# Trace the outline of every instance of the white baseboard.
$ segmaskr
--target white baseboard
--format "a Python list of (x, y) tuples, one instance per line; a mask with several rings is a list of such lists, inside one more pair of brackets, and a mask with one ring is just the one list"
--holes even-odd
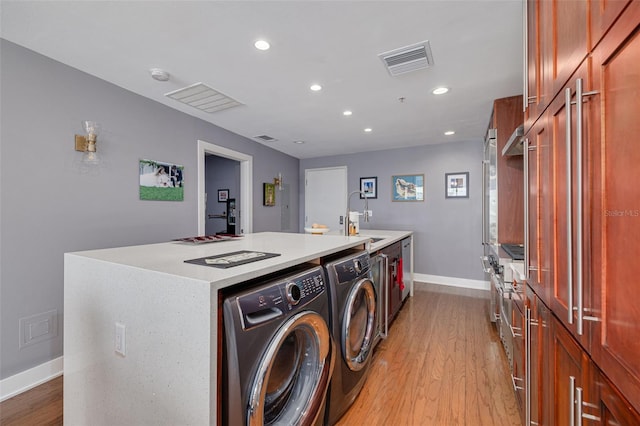
[(0, 402), (10, 398), (46, 382), (63, 374), (63, 357), (60, 357), (9, 377), (0, 381)]
[(429, 283), (448, 286), (482, 290), (490, 290), (490, 281), (465, 279), (461, 278), (449, 277), (424, 274), (414, 273), (414, 282), (421, 283)]

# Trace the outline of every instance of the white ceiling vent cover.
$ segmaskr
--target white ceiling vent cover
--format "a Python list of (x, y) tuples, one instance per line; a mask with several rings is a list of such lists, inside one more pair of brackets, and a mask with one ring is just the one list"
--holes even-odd
[(212, 113), (242, 105), (241, 103), (206, 85), (202, 83), (196, 83), (187, 87), (164, 94), (168, 97), (208, 113)]
[(424, 41), (419, 43), (390, 51), (378, 55), (385, 64), (391, 77), (406, 73), (433, 66), (434, 62), (429, 41)]

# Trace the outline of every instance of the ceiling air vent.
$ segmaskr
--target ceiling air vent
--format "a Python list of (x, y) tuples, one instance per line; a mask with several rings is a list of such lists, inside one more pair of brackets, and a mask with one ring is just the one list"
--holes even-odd
[(431, 67), (434, 63), (429, 41), (424, 41), (419, 43), (390, 51), (378, 55), (385, 64), (390, 75), (395, 76), (425, 68)]
[(267, 135), (257, 135), (259, 136), (254, 136), (255, 139), (260, 139), (261, 141), (268, 142), (274, 142), (278, 140), (274, 138)]
[(208, 113), (212, 113), (242, 105), (241, 103), (206, 85), (202, 83), (198, 83), (164, 94), (168, 97)]

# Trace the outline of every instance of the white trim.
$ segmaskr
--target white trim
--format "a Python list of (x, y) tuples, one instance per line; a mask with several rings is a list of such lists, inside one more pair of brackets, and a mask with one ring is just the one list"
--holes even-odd
[(230, 159), (235, 160), (240, 162), (240, 229), (236, 232), (252, 233), (253, 215), (253, 179), (252, 175), (253, 167), (253, 157), (224, 147), (218, 146), (202, 140), (198, 140), (198, 155), (197, 159), (198, 177), (198, 204), (197, 208), (198, 216), (198, 235), (205, 235), (205, 221), (206, 213), (205, 190), (205, 156), (207, 153)]
[(10, 398), (35, 387), (59, 376), (63, 374), (63, 356), (39, 365), (30, 369), (4, 379), (0, 381), (0, 402)]
[(490, 282), (488, 281), (465, 279), (461, 278), (440, 276), (424, 274), (414, 273), (414, 283), (429, 283), (448, 286), (490, 291)]

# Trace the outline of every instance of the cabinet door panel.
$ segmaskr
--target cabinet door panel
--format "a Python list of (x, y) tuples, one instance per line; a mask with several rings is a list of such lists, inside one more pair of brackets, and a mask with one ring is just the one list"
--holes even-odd
[(590, 0), (591, 20), (591, 47), (593, 49), (623, 10), (630, 2), (632, 0)]
[(586, 391), (583, 395), (586, 401), (592, 396), (589, 393), (589, 360), (586, 354), (562, 325), (556, 319), (553, 323), (553, 358), (554, 396), (555, 400), (554, 421), (552, 424), (559, 425), (570, 425), (570, 419), (575, 409), (574, 401), (571, 400), (571, 378), (573, 378), (575, 388), (579, 387)]
[[(640, 413), (629, 407), (628, 403), (619, 392), (601, 372), (596, 372), (596, 383), (598, 399), (595, 404), (598, 408), (597, 416), (601, 418), (601, 425), (636, 425), (640, 424)], [(592, 412), (593, 408), (588, 410)]]
[(597, 78), (599, 93), (596, 115), (601, 119), (602, 130), (594, 151), (595, 167), (593, 218), (594, 236), (592, 274), (596, 290), (594, 294), (597, 309), (593, 312), (600, 320), (594, 330), (592, 353), (594, 360), (636, 408), (640, 410), (640, 310), (638, 302), (640, 267), (637, 256), (640, 251), (640, 184), (640, 145), (637, 138), (640, 133), (640, 15), (640, 2), (634, 2), (625, 12), (619, 22), (603, 40), (594, 53), (594, 74)]
[(587, 12), (587, 0), (552, 0), (550, 13), (544, 19), (550, 20), (551, 26), (549, 45), (545, 60), (553, 93), (557, 93), (565, 84), (573, 72), (588, 54), (588, 34), (589, 30)]
[[(567, 122), (567, 108), (563, 90), (550, 107), (552, 159), (553, 163), (553, 210), (555, 223), (553, 229), (553, 239), (555, 243), (553, 258), (553, 288), (551, 298), (551, 308), (558, 317), (584, 346), (588, 348), (588, 332), (578, 335), (577, 307), (579, 303), (578, 289), (581, 285), (583, 291), (582, 302), (584, 306), (591, 306), (590, 291), (592, 287), (587, 272), (589, 261), (590, 227), (588, 206), (591, 195), (589, 175), (589, 141), (594, 129), (591, 121), (583, 119), (580, 125), (582, 140), (578, 141), (578, 131), (576, 100), (576, 87), (580, 78), (585, 91), (591, 90), (591, 80), (588, 73), (590, 61), (586, 60), (566, 86), (571, 92), (571, 122)], [(584, 115), (590, 115), (589, 104), (583, 104)], [(570, 144), (567, 144), (567, 125), (571, 128)], [(578, 190), (582, 181), (582, 191)]]

